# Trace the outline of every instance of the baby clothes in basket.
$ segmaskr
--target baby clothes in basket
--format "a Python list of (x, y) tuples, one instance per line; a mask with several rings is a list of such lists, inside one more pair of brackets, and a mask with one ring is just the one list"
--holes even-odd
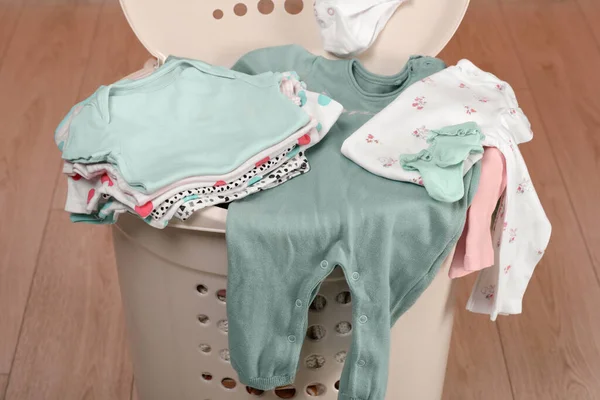
[(108, 162), (116, 166), (127, 183), (141, 192), (150, 193), (181, 179), (192, 176), (225, 175), (265, 149), (283, 141), (308, 123), (310, 119), (306, 112), (289, 100), (280, 90), (281, 74), (267, 73), (254, 77), (193, 60), (171, 58), (153, 74), (138, 80), (125, 80), (112, 85), (100, 87), (92, 96), (81, 103), (71, 112), (67, 137), (56, 138), (65, 160), (84, 164)]
[[(485, 269), (480, 274), (467, 306), (471, 311), (489, 314), (493, 320), (499, 314), (517, 314), (521, 312), (524, 293), (535, 267), (541, 258), (549, 241), (551, 227), (535, 191), (525, 163), (517, 145), (531, 140), (533, 136), (528, 119), (519, 106), (514, 92), (509, 84), (480, 69), (468, 60), (461, 60), (454, 66), (449, 67), (412, 85), (386, 108), (344, 142), (342, 152), (349, 158), (370, 172), (391, 179), (417, 183), (422, 182), (419, 171), (406, 170), (400, 162), (383, 161), (390, 159), (397, 159), (403, 155), (417, 153), (429, 146), (425, 141), (431, 130), (437, 130), (451, 125), (475, 122), (485, 137), (481, 142), (485, 146), (496, 148), (501, 152), (506, 162), (506, 192), (501, 202), (493, 228), (495, 251), (494, 267)], [(482, 153), (471, 154), (466, 157), (464, 172)], [(376, 146), (369, 143), (371, 136), (380, 142)], [(489, 267), (483, 264), (479, 269)]]
[(264, 390), (293, 382), (307, 325), (307, 311), (323, 280), (337, 264), (343, 269), (352, 294), (352, 344), (346, 358), (339, 389), (339, 399), (382, 400), (385, 395), (388, 365), (390, 327), (427, 287), (460, 235), (469, 202), (477, 187), (479, 168), (474, 166), (464, 177), (465, 196), (456, 203), (435, 202), (420, 186), (383, 179), (367, 172), (343, 156), (339, 150), (345, 139), (411, 85), (445, 67), (441, 60), (425, 57), (412, 57), (402, 71), (394, 76), (384, 77), (371, 74), (356, 60), (330, 60), (314, 56), (298, 46), (285, 46), (254, 51), (241, 58), (233, 68), (246, 73), (295, 69), (311, 89), (342, 102), (345, 108), (344, 113), (321, 143), (307, 152), (312, 172), (274, 189), (231, 204), (227, 220), (229, 341), (232, 364), (244, 384)]
[[(104, 162), (65, 162), (63, 172), (69, 176), (66, 210), (74, 214), (73, 220), (100, 223), (114, 223), (119, 214), (127, 211), (137, 214), (154, 227), (163, 228), (174, 215), (184, 220), (193, 212), (206, 206), (219, 204), (242, 198), (257, 191), (271, 188), (309, 170), (309, 165), (303, 153), (306, 149), (318, 143), (336, 121), (342, 109), (341, 105), (331, 99), (326, 107), (318, 103), (318, 95), (307, 90), (293, 71), (280, 74), (263, 74), (261, 80), (270, 75), (277, 77), (279, 92), (269, 94), (278, 101), (282, 100), (284, 107), (300, 110), (303, 119), (308, 117), (308, 123), (267, 148), (255, 154), (228, 173), (217, 175), (194, 175), (173, 181), (170, 177), (170, 183), (151, 192), (129, 182), (123, 174), (119, 164), (115, 165)], [(199, 65), (203, 68), (216, 68), (221, 75), (241, 76), (244, 80), (253, 81), (254, 77), (210, 66), (197, 61), (170, 58), (164, 66), (170, 66), (156, 78), (147, 73), (139, 75), (153, 83), (171, 75), (183, 65), (187, 67)], [(59, 148), (63, 148), (73, 135), (72, 128), (89, 99), (74, 107), (57, 130), (56, 138)], [(220, 151), (225, 162), (230, 162), (240, 155), (225, 147)], [(166, 163), (168, 168), (185, 163), (181, 160), (170, 158)], [(148, 153), (148, 160), (161, 160), (162, 154)], [(206, 166), (201, 156), (194, 160), (194, 167)], [(119, 87), (140, 83), (126, 79), (124, 83), (114, 85)], [(258, 137), (273, 141), (273, 137), (260, 132)], [(245, 135), (249, 138), (256, 136), (250, 128)], [(80, 135), (88, 135), (92, 132), (80, 130)], [(195, 115), (189, 118), (202, 118), (206, 115)], [(235, 118), (241, 126), (244, 118)], [(270, 122), (266, 121), (263, 126), (268, 130)], [(114, 157), (107, 156), (109, 162)], [(265, 108), (264, 112), (273, 112)], [(277, 179), (269, 178), (276, 175)], [(238, 94), (243, 97), (243, 91)], [(183, 128), (180, 133), (185, 134)]]

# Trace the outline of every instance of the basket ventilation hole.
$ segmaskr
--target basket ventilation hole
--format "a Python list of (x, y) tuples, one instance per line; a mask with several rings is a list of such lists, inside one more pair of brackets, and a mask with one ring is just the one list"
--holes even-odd
[(217, 325), (218, 329), (225, 333), (229, 332), (228, 331), (228, 321), (229, 320), (226, 319), (218, 321)]
[(324, 338), (326, 334), (326, 330), (324, 326), (320, 325), (311, 325), (307, 330), (307, 331), (306, 335), (309, 340), (314, 341), (319, 341), (323, 338)]
[(296, 393), (296, 389), (292, 386), (286, 386), (284, 387), (280, 387), (275, 389), (274, 392), (277, 397), (283, 399), (291, 399), (295, 397)]
[(226, 289), (221, 289), (217, 291), (216, 295), (218, 300), (222, 302), (226, 302)]
[(200, 344), (199, 347), (200, 351), (204, 353), (210, 353), (212, 348), (211, 347), (210, 345), (206, 344)]
[(349, 334), (352, 330), (352, 326), (350, 322), (346, 321), (343, 321), (336, 324), (335, 329), (336, 333), (340, 335), (345, 335)]
[(235, 388), (237, 384), (235, 380), (231, 378), (223, 378), (221, 382), (222, 385), (227, 389), (233, 389)]
[(311, 355), (309, 355), (305, 360), (305, 364), (308, 369), (318, 369), (322, 367), (325, 363), (325, 357), (321, 355), (315, 354)]
[(210, 320), (208, 316), (203, 314), (201, 314), (197, 316), (197, 319), (199, 323), (204, 325), (209, 323)]
[(259, 396), (263, 394), (264, 392), (264, 390), (262, 390), (254, 388), (247, 386), (246, 387), (246, 391), (250, 394), (255, 396)]
[(200, 284), (199, 283), (196, 287), (197, 292), (200, 294), (206, 294), (208, 292), (208, 288), (204, 285)]
[(336, 390), (339, 390), (340, 382), (339, 380), (335, 382), (334, 387)]
[(203, 373), (202, 376), (203, 379), (207, 381), (211, 381), (213, 378), (212, 374), (208, 373)]
[(327, 304), (327, 299), (323, 296), (318, 294), (310, 305), (309, 310), (315, 312), (320, 312), (324, 310)]
[(340, 363), (344, 363), (346, 359), (347, 352), (345, 351), (341, 351), (337, 353), (336, 353), (334, 357), (337, 362)]
[(351, 301), (351, 293), (348, 291), (342, 291), (335, 297), (335, 301), (340, 304), (349, 304)]
[(309, 385), (306, 389), (306, 391), (309, 396), (316, 397), (324, 395), (326, 391), (326, 387), (323, 384), (319, 383)]

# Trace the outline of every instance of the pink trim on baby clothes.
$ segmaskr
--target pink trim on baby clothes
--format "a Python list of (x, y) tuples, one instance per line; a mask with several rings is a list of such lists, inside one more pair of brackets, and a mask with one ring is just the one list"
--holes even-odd
[(506, 168), (504, 156), (497, 148), (486, 147), (481, 162), (481, 174), (478, 188), (467, 214), (467, 219), (461, 236), (459, 240), (449, 272), (449, 278), (458, 278), (494, 265), (494, 252), (491, 234), (491, 218), (498, 201), (506, 187)]

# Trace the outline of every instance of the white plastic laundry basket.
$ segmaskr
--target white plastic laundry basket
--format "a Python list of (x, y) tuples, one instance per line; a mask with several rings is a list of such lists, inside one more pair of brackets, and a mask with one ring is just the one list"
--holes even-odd
[[(351, 298), (343, 275), (338, 269), (326, 280), (309, 313), (309, 322), (296, 380), (292, 387), (263, 393), (253, 392), (240, 383), (229, 362), (226, 308), (226, 251), (223, 233), (171, 228), (161, 231), (155, 230), (133, 216), (124, 216), (113, 231), (121, 287), (132, 351), (137, 388), (141, 400), (251, 400), (259, 393), (265, 399), (306, 399), (335, 400), (345, 354), (351, 339)], [(388, 399), (438, 400), (441, 395), (452, 324), (453, 308), (446, 264), (430, 287), (393, 328)], [(224, 214), (226, 210), (212, 209), (211, 214)], [(209, 222), (213, 229), (219, 229), (213, 220)]]
[[(212, 207), (198, 213), (185, 223), (173, 223), (166, 230), (155, 230), (134, 216), (122, 216), (114, 230), (114, 243), (139, 400), (168, 400), (337, 399), (337, 385), (351, 338), (351, 298), (342, 273), (338, 269), (326, 280), (309, 313), (309, 324), (294, 385), (267, 392), (255, 391), (241, 384), (229, 361), (226, 308), (226, 289), (227, 266), (225, 236), (226, 209)], [(121, 0), (122, 7), (133, 29), (147, 49), (161, 62), (170, 54), (197, 58), (209, 62), (228, 66), (246, 52), (255, 48), (292, 43), (300, 44), (314, 53), (322, 53), (317, 27), (313, 17), (312, 2), (299, 0), (275, 0), (273, 11), (265, 13), (265, 0), (257, 0), (244, 4), (231, 0)], [(453, 304), (447, 270), (449, 257), (432, 284), (393, 328), (387, 400), (407, 399), (440, 400), (452, 326)], [(384, 73), (398, 72), (410, 54), (436, 55), (453, 35), (465, 12), (469, 0), (418, 0), (402, 6), (374, 46), (362, 58), (366, 66), (375, 72)], [(214, 17), (216, 8), (223, 12), (221, 19)]]

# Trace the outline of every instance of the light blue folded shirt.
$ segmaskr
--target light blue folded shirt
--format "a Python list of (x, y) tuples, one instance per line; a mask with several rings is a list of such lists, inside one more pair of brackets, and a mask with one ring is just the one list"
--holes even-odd
[(63, 159), (80, 163), (109, 162), (117, 166), (126, 182), (145, 193), (149, 193), (180, 179), (193, 176), (219, 176), (231, 172), (253, 156), (284, 140), (309, 122), (309, 115), (280, 92), (281, 74), (269, 72), (252, 76), (189, 59), (169, 58), (166, 63), (151, 75), (139, 80), (122, 80), (112, 85), (100, 87), (92, 96), (79, 104), (79, 113), (73, 113), (66, 141), (58, 143), (63, 152)]

